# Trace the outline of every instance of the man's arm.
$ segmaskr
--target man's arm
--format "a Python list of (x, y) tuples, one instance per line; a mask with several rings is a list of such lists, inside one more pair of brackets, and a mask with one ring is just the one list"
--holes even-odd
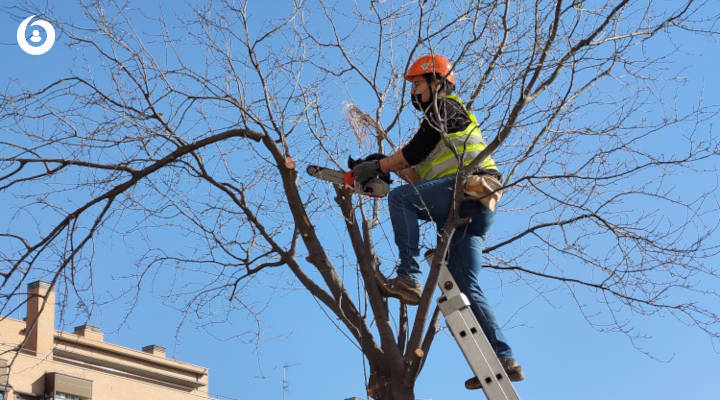
[[(428, 156), (439, 141), (442, 133), (464, 130), (470, 122), (469, 118), (460, 104), (453, 100), (441, 97), (438, 101), (438, 109), (443, 118), (436, 117), (434, 109), (430, 111), (421, 124), (420, 128), (406, 145), (400, 150), (378, 161), (368, 161), (356, 166), (356, 178), (363, 182), (363, 179), (368, 179), (376, 173), (396, 172), (401, 178), (410, 183), (417, 182), (421, 179), (416, 171), (407, 169), (412, 165), (418, 164)], [(442, 132), (428, 120), (445, 121), (445, 126)]]
[(385, 173), (392, 171), (396, 172), (405, 169), (410, 166), (404, 155), (402, 150), (395, 152), (389, 156), (384, 158), (379, 161), (380, 170)]

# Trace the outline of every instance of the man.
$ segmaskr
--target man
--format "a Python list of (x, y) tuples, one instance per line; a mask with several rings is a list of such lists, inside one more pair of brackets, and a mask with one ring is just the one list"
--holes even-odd
[[(358, 182), (363, 183), (379, 174), (393, 171), (410, 183), (393, 189), (388, 196), (390, 217), (400, 258), (396, 279), (387, 279), (379, 275), (378, 280), (384, 295), (398, 298), (407, 304), (416, 305), (420, 302), (422, 273), (419, 263), (419, 220), (434, 221), (439, 231), (445, 225), (451, 207), (453, 186), (460, 161), (442, 139), (442, 135), (452, 143), (466, 166), (485, 148), (480, 130), (474, 115), (466, 110), (460, 99), (453, 95), (455, 79), (451, 64), (445, 57), (435, 54), (422, 56), (413, 63), (405, 77), (411, 84), (411, 101), (414, 107), (425, 114), (418, 131), (401, 150), (385, 158), (361, 163), (354, 168), (354, 176)], [(518, 381), (525, 379), (521, 367), (515, 361), (511, 350), (479, 285), (479, 275), (482, 264), (482, 252), (485, 236), (495, 217), (495, 201), (463, 201), (460, 216), (472, 218), (468, 224), (457, 228), (451, 241), (448, 257), (448, 267), (462, 292), (468, 296), (472, 310), (511, 380)], [(500, 177), (492, 157), (481, 161), (477, 174), (495, 177)], [(478, 378), (473, 377), (464, 383), (469, 390), (481, 388)]]

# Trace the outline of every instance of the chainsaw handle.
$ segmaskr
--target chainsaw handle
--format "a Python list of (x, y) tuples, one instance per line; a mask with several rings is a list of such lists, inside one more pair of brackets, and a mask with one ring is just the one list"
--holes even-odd
[(350, 170), (344, 173), (344, 183), (349, 186), (352, 187), (356, 186), (355, 185), (355, 177), (353, 176), (354, 170)]

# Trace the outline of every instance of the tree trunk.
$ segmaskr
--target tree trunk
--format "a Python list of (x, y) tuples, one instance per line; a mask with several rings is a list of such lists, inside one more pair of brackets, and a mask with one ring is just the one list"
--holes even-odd
[(404, 371), (398, 371), (395, 373), (388, 369), (373, 369), (371, 366), (371, 373), (369, 378), (367, 388), (368, 395), (375, 400), (415, 400), (414, 389), (414, 382), (406, 382), (404, 378)]

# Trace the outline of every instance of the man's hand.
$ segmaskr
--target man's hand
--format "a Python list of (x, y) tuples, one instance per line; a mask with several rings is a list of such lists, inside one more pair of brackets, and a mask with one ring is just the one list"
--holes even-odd
[(379, 160), (370, 160), (357, 164), (353, 169), (353, 176), (357, 182), (361, 185), (365, 185), (371, 179), (379, 176), (382, 172), (380, 168)]

